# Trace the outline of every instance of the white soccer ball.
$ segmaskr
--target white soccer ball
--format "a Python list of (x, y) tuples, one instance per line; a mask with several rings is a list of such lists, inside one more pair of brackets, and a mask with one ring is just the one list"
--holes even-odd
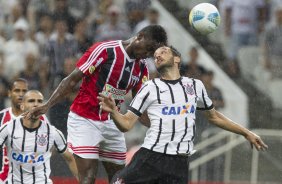
[(205, 35), (213, 32), (217, 29), (220, 23), (220, 15), (218, 9), (213, 5), (209, 3), (201, 3), (192, 8), (191, 12), (190, 10), (189, 18), (189, 22), (192, 27), (198, 32)]

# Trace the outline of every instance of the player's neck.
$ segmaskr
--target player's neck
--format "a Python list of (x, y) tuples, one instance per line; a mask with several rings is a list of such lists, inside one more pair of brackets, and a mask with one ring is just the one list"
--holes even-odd
[(161, 77), (161, 79), (168, 80), (176, 80), (180, 78), (181, 77), (179, 71), (179, 69), (177, 68), (172, 68), (164, 70), (163, 70), (159, 72)]
[(131, 54), (131, 46), (130, 48), (132, 41), (133, 43), (133, 38), (130, 38), (130, 39), (123, 41), (122, 40), (122, 44), (126, 52), (130, 58), (132, 57)]
[(17, 117), (18, 116), (22, 114), (23, 113), (21, 109), (17, 108), (14, 106), (13, 105), (11, 109), (13, 114), (13, 115)]
[(27, 128), (33, 129), (39, 127), (40, 125), (40, 119), (30, 119), (22, 118), (23, 125)]

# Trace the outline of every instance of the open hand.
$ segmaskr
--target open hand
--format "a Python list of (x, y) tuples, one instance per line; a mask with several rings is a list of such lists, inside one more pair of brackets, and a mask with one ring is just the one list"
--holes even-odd
[(267, 149), (268, 147), (262, 140), (259, 136), (254, 133), (250, 131), (248, 135), (247, 134), (246, 139), (250, 142), (252, 149), (254, 145), (255, 147), (258, 151), (263, 151)]
[(113, 99), (111, 94), (108, 96), (105, 95), (101, 93), (100, 92), (98, 97), (97, 97), (100, 102), (99, 101), (100, 108), (104, 111), (111, 113), (112, 113), (117, 109), (114, 99)]

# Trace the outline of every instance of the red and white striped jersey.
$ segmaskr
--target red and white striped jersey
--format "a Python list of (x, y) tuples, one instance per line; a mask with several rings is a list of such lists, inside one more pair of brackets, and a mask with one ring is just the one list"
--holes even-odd
[[(5, 145), (1, 151), (0, 149), (0, 183), (4, 183), (7, 179), (8, 178), (9, 166), (9, 159), (8, 159), (6, 146)], [(6, 108), (0, 111), (0, 126), (4, 125), (5, 124), (11, 120), (13, 120), (17, 118), (12, 112), (12, 108), (10, 107), (8, 108)], [(46, 115), (44, 115), (40, 117), (41, 120), (47, 123), (49, 123), (49, 121)]]
[(123, 102), (127, 93), (131, 90), (138, 91), (141, 87), (143, 82), (147, 81), (148, 77), (148, 68), (145, 60), (130, 59), (122, 45), (122, 40), (117, 41), (109, 41), (96, 43), (87, 51), (83, 55), (78, 62), (77, 66), (84, 74), (83, 80), (78, 94), (71, 107), (71, 111), (83, 117), (95, 120), (103, 121), (108, 119), (108, 112), (99, 112), (99, 102), (97, 98), (100, 92), (107, 94), (111, 93), (113, 98), (116, 100), (116, 104), (119, 105)]

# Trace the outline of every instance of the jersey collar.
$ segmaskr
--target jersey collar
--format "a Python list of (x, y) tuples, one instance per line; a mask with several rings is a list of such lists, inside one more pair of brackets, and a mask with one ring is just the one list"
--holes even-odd
[(182, 79), (182, 77), (178, 78), (180, 79), (172, 80), (166, 80), (161, 78), (160, 80), (166, 83), (175, 84), (181, 81)]

